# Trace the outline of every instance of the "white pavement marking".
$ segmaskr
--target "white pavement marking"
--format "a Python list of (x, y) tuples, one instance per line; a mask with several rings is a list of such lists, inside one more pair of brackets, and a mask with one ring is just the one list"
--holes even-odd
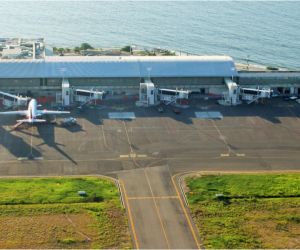
[(136, 119), (135, 113), (133, 112), (109, 112), (108, 115), (109, 119)]
[(120, 158), (145, 158), (149, 157), (145, 154), (141, 154), (129, 153), (131, 154), (124, 155), (120, 155)]
[(215, 128), (217, 131), (219, 135), (219, 137), (223, 142), (227, 148), (228, 152), (230, 153), (232, 150), (230, 146), (228, 144), (226, 140), (226, 138), (221, 132), (217, 126), (214, 120), (212, 120), (212, 123)]
[(17, 157), (18, 161), (31, 160), (42, 160), (45, 158), (41, 157), (32, 157), (34, 158), (26, 157), (18, 157), (18, 159)]
[(26, 157), (18, 157), (17, 159), (20, 161), (24, 160), (28, 160), (30, 158)]
[(220, 154), (221, 157), (227, 157), (231, 156), (227, 153), (225, 154)]
[(128, 143), (130, 147), (130, 153), (133, 153), (134, 152), (132, 148), (130, 140), (127, 129), (125, 122), (123, 120), (123, 123), (126, 135)]
[(129, 158), (129, 155), (120, 155), (120, 158)]
[(195, 117), (199, 119), (223, 119), (223, 115), (218, 111), (209, 111), (205, 112), (201, 111), (203, 112), (195, 112)]
[(137, 156), (137, 157), (142, 158), (146, 158), (148, 156), (145, 154), (140, 154), (138, 155)]
[(34, 160), (43, 160), (45, 158), (41, 157), (34, 157)]
[(102, 134), (105, 148), (108, 148), (106, 139), (104, 131), (104, 125), (101, 125)]

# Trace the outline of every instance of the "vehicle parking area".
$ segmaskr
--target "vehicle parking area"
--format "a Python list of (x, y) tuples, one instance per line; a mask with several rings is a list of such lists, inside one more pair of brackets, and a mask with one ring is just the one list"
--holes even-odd
[[(159, 112), (156, 107), (143, 108), (134, 106), (134, 101), (112, 101), (95, 108), (88, 107), (80, 112), (73, 110), (71, 114), (77, 121), (77, 125), (64, 127), (59, 122), (64, 118), (57, 118), (56, 124), (43, 124), (31, 126), (22, 126), (15, 130), (12, 129), (17, 117), (2, 117), (0, 136), (0, 175), (34, 175), (91, 174), (108, 174), (116, 171), (151, 166), (168, 165), (176, 171), (203, 169), (208, 170), (223, 169), (247, 166), (247, 171), (251, 165), (253, 169), (289, 169), (298, 168), (300, 143), (300, 105), (293, 101), (285, 101), (273, 99), (264, 104), (243, 105), (234, 107), (228, 107), (217, 105), (215, 101), (193, 100), (189, 108), (180, 109), (180, 114), (176, 114), (171, 106), (165, 106), (163, 112)], [(223, 115), (223, 119), (197, 119), (194, 113), (202, 111), (218, 111)], [(134, 112), (136, 118), (131, 120), (121, 119), (109, 119), (108, 112)]]

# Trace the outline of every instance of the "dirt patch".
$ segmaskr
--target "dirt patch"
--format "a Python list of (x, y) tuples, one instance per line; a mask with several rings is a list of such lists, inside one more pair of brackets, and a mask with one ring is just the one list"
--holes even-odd
[(300, 239), (298, 238), (300, 234), (300, 225), (292, 225), (285, 222), (281, 222), (275, 223), (271, 221), (264, 221), (263, 223), (255, 222), (249, 222), (249, 226), (251, 227), (253, 232), (257, 234), (263, 245), (263, 248), (269, 248), (290, 249), (294, 249), (299, 248), (300, 244)]
[(0, 248), (90, 248), (94, 238), (97, 238), (97, 230), (92, 226), (95, 222), (91, 215), (87, 214), (72, 214), (68, 215), (62, 214), (58, 214), (54, 215), (16, 216), (18, 217), (6, 216), (0, 217)]
[[(260, 212), (255, 213), (247, 215), (248, 219), (252, 217), (247, 223), (246, 228), (257, 235), (257, 238), (261, 240), (263, 248), (278, 248), (295, 249), (300, 247), (300, 223), (289, 220), (277, 218), (272, 218), (272, 214), (265, 212)], [(285, 211), (280, 211), (281, 214), (289, 214), (294, 215), (300, 214), (300, 208), (294, 208), (292, 209), (288, 209)]]

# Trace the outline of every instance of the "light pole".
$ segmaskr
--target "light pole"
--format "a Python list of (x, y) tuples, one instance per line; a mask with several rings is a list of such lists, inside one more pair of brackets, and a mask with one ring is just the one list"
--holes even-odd
[(133, 55), (133, 49), (137, 47), (134, 45), (130, 45), (130, 55)]
[(152, 69), (151, 67), (147, 67), (148, 74), (148, 78), (151, 83), (150, 73)]
[(249, 59), (250, 55), (247, 55), (247, 70), (249, 70)]
[(64, 81), (64, 73), (68, 70), (64, 67), (58, 69), (60, 72), (62, 76), (62, 81)]
[(231, 74), (232, 78), (232, 82), (233, 81), (233, 77), (235, 70), (235, 68), (233, 66), (231, 69), (232, 72), (232, 76)]
[[(68, 97), (70, 93), (69, 93), (69, 86), (67, 87), (66, 85), (65, 87), (64, 80), (64, 73), (68, 70), (64, 67), (58, 69), (60, 72), (62, 76), (62, 85), (61, 100), (62, 105), (65, 105), (65, 97), (63, 96), (68, 95)], [(66, 86), (68, 89), (68, 90), (66, 90)]]

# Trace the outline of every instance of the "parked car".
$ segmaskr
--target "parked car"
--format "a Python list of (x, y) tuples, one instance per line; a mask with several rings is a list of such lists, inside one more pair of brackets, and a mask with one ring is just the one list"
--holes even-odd
[(64, 118), (61, 124), (62, 126), (67, 127), (72, 126), (77, 124), (77, 122), (76, 118), (72, 117), (67, 117), (69, 118)]
[(298, 98), (297, 96), (288, 96), (283, 98), (285, 99), (283, 100), (287, 101), (299, 99)]
[(173, 112), (176, 114), (180, 114), (181, 113), (180, 109), (176, 108), (173, 108)]
[(157, 109), (157, 110), (159, 113), (163, 113), (164, 111), (163, 107), (159, 106)]

